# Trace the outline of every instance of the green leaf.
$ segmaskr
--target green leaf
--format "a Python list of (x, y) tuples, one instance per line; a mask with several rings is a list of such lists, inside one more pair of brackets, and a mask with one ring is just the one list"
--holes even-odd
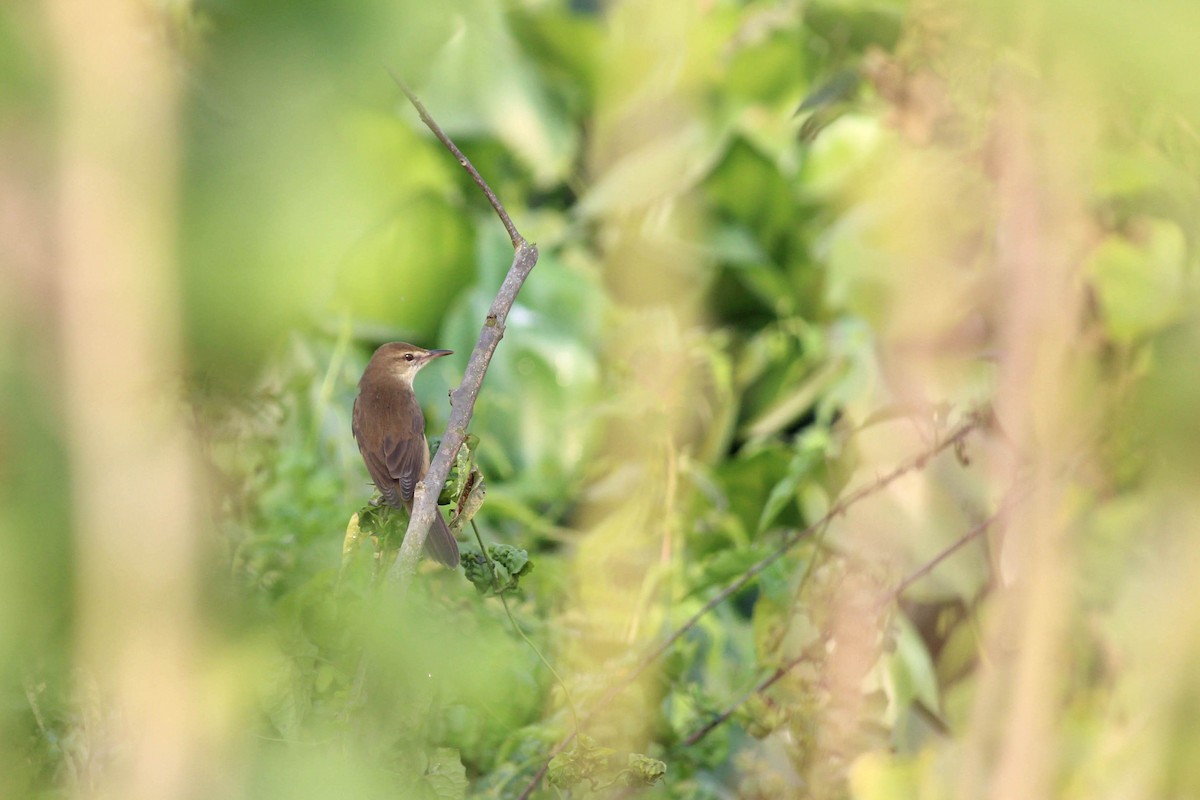
[(524, 51), (545, 65), (542, 74), (559, 85), (560, 89), (585, 108), (590, 107), (597, 68), (601, 61), (604, 34), (597, 20), (562, 7), (544, 5), (532, 14), (520, 5), (510, 7), (514, 20), (512, 32), (521, 42)]
[(625, 785), (633, 787), (647, 787), (655, 784), (664, 778), (667, 768), (665, 762), (637, 753), (629, 753), (626, 770), (623, 775)]
[(889, 51), (895, 46), (900, 34), (904, 8), (904, 3), (890, 0), (821, 0), (805, 4), (804, 10), (804, 23), (814, 34), (855, 52), (860, 52), (873, 44)]
[(370, 322), (404, 331), (415, 340), (432, 338), (450, 303), (463, 286), (469, 284), (474, 268), (472, 261), (474, 230), (458, 208), (441, 198), (426, 194), (408, 200), (400, 207), (385, 210), (383, 217), (363, 233), (344, 258), (339, 268), (337, 290), (338, 298), (357, 320)]
[(772, 524), (786, 505), (797, 500), (799, 487), (817, 462), (817, 455), (808, 451), (802, 451), (795, 454), (788, 466), (787, 474), (773, 487), (764, 506), (758, 523), (757, 532), (760, 534)]
[(425, 784), (432, 792), (431, 796), (440, 800), (462, 800), (466, 795), (469, 785), (458, 749), (438, 748), (430, 755), (423, 779)]
[(802, 216), (793, 180), (783, 174), (775, 161), (745, 137), (739, 135), (727, 147), (721, 158), (704, 183), (704, 190), (717, 211), (735, 220), (750, 231), (759, 248), (770, 257), (779, 258), (783, 245)]
[(1182, 231), (1173, 222), (1158, 221), (1148, 224), (1145, 244), (1140, 247), (1122, 237), (1110, 236), (1097, 248), (1088, 264), (1109, 335), (1118, 342), (1127, 344), (1162, 329), (1178, 318), (1182, 312), (1186, 242)]
[(803, 173), (805, 189), (816, 195), (834, 196), (850, 187), (855, 179), (874, 163), (874, 156), (884, 140), (885, 130), (876, 116), (847, 113), (825, 125), (810, 146)]
[(716, 553), (704, 563), (702, 573), (692, 584), (691, 593), (700, 592), (714, 585), (724, 585), (736, 577), (741, 575), (766, 555), (764, 548), (752, 547), (744, 547), (740, 548), (726, 547)]
[(571, 748), (561, 753), (551, 760), (548, 771), (548, 778), (551, 784), (557, 787), (570, 789), (585, 781), (594, 784), (609, 768), (610, 761), (615, 752), (610, 748), (598, 746), (590, 736), (581, 733), (575, 740)]
[(899, 617), (897, 623), (896, 647), (888, 663), (888, 674), (893, 704), (904, 709), (914, 702), (918, 702), (936, 714), (940, 709), (940, 700), (937, 670), (923, 641), (913, 625), (904, 617)]
[(475, 587), (478, 593), (489, 596), (517, 590), (519, 586), (520, 578), (528, 574), (533, 570), (534, 564), (529, 558), (527, 551), (510, 545), (501, 543), (488, 547), (491, 563), (480, 552), (470, 551), (463, 554), (462, 561), (465, 576)]
[(777, 666), (796, 658), (820, 640), (820, 631), (807, 613), (797, 610), (790, 595), (774, 598), (764, 592), (755, 605), (752, 623), (757, 661), (761, 664)]
[(537, 185), (548, 186), (567, 177), (579, 143), (579, 133), (551, 99), (533, 64), (516, 45), (501, 4), (487, 0), (465, 0), (453, 15), (455, 32), (428, 65), (430, 80), (418, 88), (444, 130), (461, 140), (466, 135), (495, 134), (520, 160)]
[(757, 692), (749, 697), (746, 702), (739, 707), (735, 716), (737, 720), (750, 735), (757, 739), (763, 739), (786, 724), (788, 720), (788, 714), (786, 708), (772, 701), (761, 693)]
[(791, 457), (785, 448), (776, 445), (764, 448), (755, 453), (743, 454), (718, 466), (715, 476), (728, 500), (729, 509), (741, 524), (741, 528), (748, 542), (757, 528), (768, 496), (781, 475), (785, 474)]
[(804, 87), (805, 63), (805, 48), (797, 46), (800, 35), (795, 17), (778, 15), (779, 27), (759, 39), (739, 48), (734, 54), (728, 68), (728, 91), (730, 95), (759, 103), (782, 104), (792, 108)]

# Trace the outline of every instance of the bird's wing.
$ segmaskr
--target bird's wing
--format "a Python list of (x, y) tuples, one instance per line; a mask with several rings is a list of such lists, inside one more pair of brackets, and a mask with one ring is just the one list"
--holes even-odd
[(373, 481), (388, 505), (395, 507), (401, 507), (404, 503), (397, 489), (397, 482), (391, 477), (383, 460), (376, 453), (364, 451), (360, 445), (360, 451)]
[(412, 502), (417, 482), (422, 479), (428, 464), (428, 446), (423, 434), (418, 436), (406, 438), (394, 443), (391, 437), (385, 437), (384, 446), (387, 473), (396, 483), (401, 498), (406, 505)]
[(387, 504), (396, 507), (402, 506), (402, 501), (397, 489), (396, 481), (392, 478), (385, 460), (383, 450), (378, 443), (366, 441), (366, 434), (359, 423), (360, 405), (356, 398), (352, 418), (352, 431), (358, 445), (360, 453), (372, 479)]

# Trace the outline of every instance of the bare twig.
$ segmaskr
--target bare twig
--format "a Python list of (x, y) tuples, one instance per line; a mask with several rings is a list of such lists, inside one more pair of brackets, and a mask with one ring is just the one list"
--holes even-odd
[[(1021, 495), (1014, 492), (1009, 494), (1000, 504), (996, 511), (964, 534), (957, 540), (908, 576), (883, 597), (879, 605), (883, 606), (898, 599), (912, 584), (924, 577), (949, 557), (967, 544), (983, 535), (989, 528), (997, 523)], [(694, 732), (683, 742), (683, 746), (692, 746), (733, 716), (739, 708), (753, 696), (766, 690), (802, 661), (807, 655), (801, 655), (780, 666), (769, 676), (743, 695), (727, 709)]]
[(737, 579), (720, 591), (638, 665), (634, 677), (665, 652), (706, 614), (718, 605), (743, 588), (755, 577), (784, 555), (797, 544), (806, 539), (861, 500), (878, 492), (906, 474), (922, 468), (932, 457), (964, 440), (980, 423), (979, 418), (973, 418), (944, 440), (869, 484), (842, 497), (819, 519), (805, 528), (791, 534), (771, 553), (749, 568)]
[(404, 586), (415, 572), (418, 559), (436, 513), (436, 500), (466, 435), (477, 397), (493, 353), (504, 334), (506, 318), (524, 281), (537, 262), (538, 250), (521, 236), (492, 190), (466, 157), (441, 129), (407, 86), (394, 75), (394, 79), (417, 110), (422, 120), (458, 160), (484, 192), (509, 234), (515, 250), (513, 261), (491, 306), (467, 365), (461, 384), (451, 394), (452, 410), (439, 448), (424, 479), (416, 486), (411, 518), (396, 561), (388, 575)]
[(564, 738), (551, 752), (545, 763), (519, 796), (520, 800), (527, 799), (546, 773), (551, 760), (568, 746), (599, 710), (606, 707), (654, 662), (664, 654), (707, 613), (744, 587), (754, 578), (799, 543), (806, 540), (836, 517), (845, 513), (854, 504), (880, 491), (906, 474), (922, 468), (934, 457), (948, 448), (959, 446), (972, 432), (990, 421), (990, 416), (981, 412), (974, 415), (949, 436), (871, 483), (842, 497), (822, 517), (803, 529), (793, 532), (771, 553), (752, 566), (734, 581), (719, 592), (660, 644), (651, 650), (632, 670), (612, 686), (583, 718), (580, 726)]
[(983, 520), (965, 534), (903, 580), (890, 592), (883, 599), (880, 604), (886, 604), (896, 600), (913, 584), (930, 573), (934, 569), (944, 561), (967, 544), (983, 535), (989, 528), (998, 522), (1018, 498), (1016, 494), (1009, 494), (1000, 504), (994, 513)]
[(808, 656), (800, 655), (790, 660), (776, 669), (773, 673), (747, 692), (732, 705), (689, 736), (683, 743), (684, 747), (693, 745), (702, 739), (713, 730), (728, 720), (747, 701), (753, 696), (766, 690), (785, 675)]
[(415, 108), (424, 124), (430, 129), (438, 140), (451, 152), (480, 188), (498, 215), (510, 237), (513, 247), (518, 250), (525, 242), (494, 192), (469, 160), (429, 114), (422, 103), (407, 85), (389, 69), (389, 74)]
[(906, 578), (883, 599), (884, 603), (900, 600), (900, 595), (904, 594), (907, 589), (934, 570), (936, 566), (956, 553), (969, 542), (977, 539), (996, 523), (1004, 511), (1002, 506), (992, 515), (966, 533), (957, 541), (939, 553), (926, 564)]

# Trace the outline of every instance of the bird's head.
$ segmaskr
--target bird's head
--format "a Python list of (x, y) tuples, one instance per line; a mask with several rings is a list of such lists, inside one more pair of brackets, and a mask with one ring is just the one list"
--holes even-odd
[(385, 344), (378, 348), (371, 358), (367, 368), (368, 373), (383, 373), (397, 378), (410, 385), (421, 368), (435, 359), (452, 354), (451, 350), (429, 350), (407, 343), (396, 342)]

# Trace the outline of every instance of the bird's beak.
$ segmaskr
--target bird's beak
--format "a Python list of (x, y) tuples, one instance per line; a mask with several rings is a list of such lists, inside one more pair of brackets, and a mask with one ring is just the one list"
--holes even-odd
[(431, 350), (427, 352), (427, 359), (432, 359), (452, 355), (454, 351), (448, 350)]

